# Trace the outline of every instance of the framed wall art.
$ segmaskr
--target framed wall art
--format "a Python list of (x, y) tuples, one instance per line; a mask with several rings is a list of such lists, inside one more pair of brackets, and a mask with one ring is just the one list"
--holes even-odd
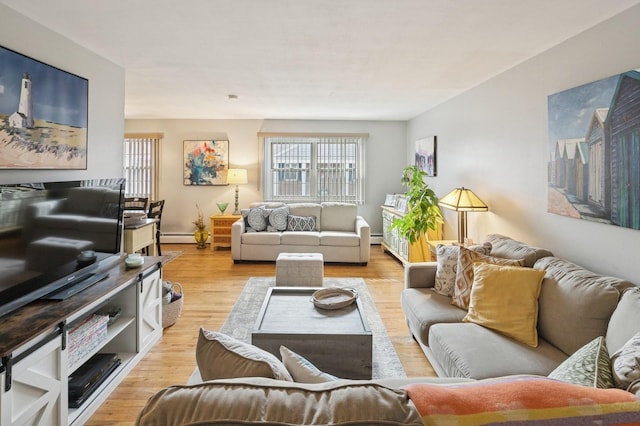
[(548, 211), (556, 214), (634, 229), (640, 229), (640, 113), (640, 73), (637, 69), (626, 72), (553, 94), (548, 97), (548, 192)]
[(227, 185), (227, 179), (229, 152), (229, 140), (186, 140), (183, 142), (184, 156), (184, 165), (183, 184), (189, 186)]
[(415, 165), (421, 170), (427, 173), (427, 175), (432, 177), (437, 175), (436, 160), (436, 148), (437, 136), (431, 136), (417, 140), (415, 141)]
[(0, 169), (87, 169), (88, 80), (0, 46), (0, 147)]

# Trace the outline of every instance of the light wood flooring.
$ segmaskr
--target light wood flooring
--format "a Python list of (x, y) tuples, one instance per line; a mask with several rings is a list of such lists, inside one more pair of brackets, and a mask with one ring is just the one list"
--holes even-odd
[[(185, 296), (182, 314), (176, 324), (164, 330), (163, 337), (132, 371), (86, 424), (91, 425), (131, 425), (148, 399), (157, 391), (172, 384), (185, 384), (195, 368), (195, 348), (200, 326), (216, 331), (221, 327), (249, 277), (256, 276), (275, 276), (275, 262), (233, 264), (229, 250), (196, 249), (195, 244), (163, 244), (163, 252), (180, 250), (184, 253), (164, 266), (164, 280), (181, 283)], [(389, 254), (382, 252), (380, 245), (373, 245), (371, 259), (366, 267), (355, 265), (326, 264), (324, 274), (329, 277), (361, 277), (365, 279), (380, 315), (408, 376), (436, 376), (418, 345), (409, 334), (400, 305), (400, 293), (403, 287), (403, 265)]]

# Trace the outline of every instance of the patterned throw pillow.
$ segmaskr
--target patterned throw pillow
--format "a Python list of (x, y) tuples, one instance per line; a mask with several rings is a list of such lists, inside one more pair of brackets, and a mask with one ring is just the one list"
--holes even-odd
[(316, 231), (316, 216), (302, 216), (288, 215), (287, 231)]
[(613, 379), (617, 387), (630, 391), (631, 384), (637, 383), (640, 379), (640, 332), (632, 337), (625, 345), (611, 356)]
[(285, 231), (287, 228), (287, 218), (289, 214), (289, 206), (285, 206), (269, 210), (268, 218), (269, 224), (267, 230), (272, 232), (275, 231)]
[(613, 377), (611, 371), (611, 363), (605, 342), (604, 337), (601, 336), (588, 343), (577, 351), (550, 373), (548, 377), (554, 379), (573, 384), (597, 388), (610, 388), (614, 387)]
[(240, 210), (242, 214), (246, 224), (251, 230), (247, 229), (248, 233), (252, 230), (260, 232), (267, 230), (268, 220), (270, 210), (265, 209), (261, 207), (253, 208)]
[(320, 383), (338, 380), (337, 377), (319, 370), (318, 368), (305, 358), (284, 346), (280, 346), (280, 353), (283, 363), (293, 378), (294, 382), (305, 383)]
[[(454, 290), (456, 275), (459, 253), (459, 245), (446, 245), (438, 244), (436, 247), (437, 265), (434, 289), (439, 294), (450, 297), (454, 295)], [(470, 246), (469, 249), (482, 254), (488, 255), (491, 250), (491, 243), (485, 243), (481, 245)]]
[(470, 294), (474, 278), (473, 269), (474, 262), (480, 262), (511, 266), (523, 266), (522, 260), (498, 258), (486, 255), (473, 251), (461, 246), (458, 260), (453, 298), (451, 303), (463, 309), (468, 309)]
[(196, 362), (203, 380), (209, 380), (240, 377), (266, 377), (281, 380), (294, 381), (284, 365), (276, 356), (253, 345), (239, 341), (230, 336), (201, 328), (196, 348)]

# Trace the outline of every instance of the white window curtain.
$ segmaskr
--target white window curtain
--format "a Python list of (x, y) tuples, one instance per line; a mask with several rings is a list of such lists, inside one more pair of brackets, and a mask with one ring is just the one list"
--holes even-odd
[(368, 134), (273, 134), (259, 133), (263, 154), (263, 191), (266, 201), (296, 202), (311, 201), (315, 202), (328, 201), (352, 202), (358, 204), (364, 204), (364, 183), (365, 179), (364, 148)]
[(146, 197), (152, 200), (157, 199), (158, 173), (160, 141), (162, 138), (162, 134), (125, 134), (124, 143), (123, 175), (126, 179), (126, 188), (125, 192), (127, 197)]

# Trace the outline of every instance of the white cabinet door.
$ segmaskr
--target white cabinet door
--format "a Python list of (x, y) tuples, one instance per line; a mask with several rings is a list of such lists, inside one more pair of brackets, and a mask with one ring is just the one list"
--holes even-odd
[(162, 337), (162, 278), (161, 269), (157, 269), (147, 275), (143, 276), (142, 281), (138, 283), (139, 306), (138, 325), (138, 352), (144, 353), (156, 342)]
[[(62, 336), (57, 332), (53, 339), (45, 343), (30, 344), (31, 348), (42, 345), (29, 354), (30, 347), (23, 350), (18, 351), (14, 359), (8, 360), (0, 379), (2, 396), (0, 400), (0, 422), (2, 426), (17, 425), (67, 425), (67, 352), (62, 350)], [(27, 354), (24, 358), (19, 354)]]

